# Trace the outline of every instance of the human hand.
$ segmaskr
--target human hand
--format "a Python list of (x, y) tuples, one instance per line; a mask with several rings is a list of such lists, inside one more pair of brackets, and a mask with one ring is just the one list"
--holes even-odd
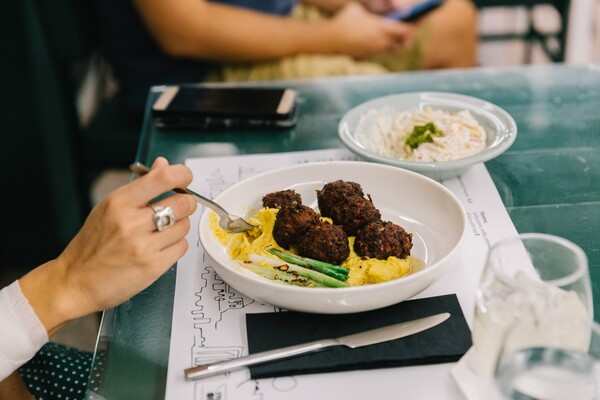
[(183, 165), (169, 166), (165, 158), (157, 158), (148, 174), (117, 189), (93, 209), (80, 231), (57, 259), (33, 271), (20, 280), (21, 287), (42, 322), (50, 334), (67, 321), (118, 305), (152, 284), (184, 254), (188, 247), (185, 237), (190, 227), (189, 217), (196, 209), (196, 203), (190, 195), (176, 194), (160, 200), (161, 205), (172, 208), (176, 218), (175, 224), (160, 232), (156, 230), (152, 217), (154, 212), (146, 203), (176, 187), (187, 187), (192, 179), (191, 171)]
[(368, 10), (374, 13), (379, 14), (384, 14), (391, 11), (399, 8), (403, 6), (404, 1), (400, 0), (360, 0), (361, 4)]
[(415, 26), (387, 19), (368, 11), (358, 3), (352, 2), (345, 5), (330, 21), (337, 46), (337, 52), (357, 58), (364, 58), (385, 52), (397, 51), (408, 45), (415, 35)]

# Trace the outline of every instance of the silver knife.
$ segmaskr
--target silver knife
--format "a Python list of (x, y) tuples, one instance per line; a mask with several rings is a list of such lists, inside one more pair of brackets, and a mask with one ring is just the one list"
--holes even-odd
[(445, 321), (450, 317), (450, 313), (442, 313), (411, 321), (396, 324), (334, 339), (325, 339), (268, 351), (262, 352), (247, 356), (211, 364), (205, 364), (183, 370), (188, 380), (195, 380), (220, 374), (247, 366), (276, 360), (316, 351), (333, 346), (346, 346), (350, 348), (355, 348), (389, 341), (415, 334), (431, 328)]

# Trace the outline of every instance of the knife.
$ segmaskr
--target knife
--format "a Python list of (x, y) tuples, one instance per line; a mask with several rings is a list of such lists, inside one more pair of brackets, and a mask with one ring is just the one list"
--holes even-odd
[(397, 339), (421, 332), (436, 326), (449, 318), (451, 313), (442, 313), (411, 321), (391, 325), (363, 332), (334, 339), (325, 339), (263, 352), (230, 360), (209, 364), (201, 365), (183, 370), (188, 380), (195, 380), (220, 374), (251, 365), (258, 364), (316, 351), (333, 346), (345, 346), (351, 348), (356, 348)]

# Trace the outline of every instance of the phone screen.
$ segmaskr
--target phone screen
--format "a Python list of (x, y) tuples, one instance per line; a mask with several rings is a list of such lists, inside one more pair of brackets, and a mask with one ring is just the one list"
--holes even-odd
[(391, 12), (385, 15), (388, 18), (393, 19), (399, 21), (404, 21), (406, 22), (415, 20), (440, 6), (441, 6), (444, 0), (425, 0), (402, 8)]
[(152, 106), (153, 117), (156, 125), (160, 127), (185, 127), (202, 128), (225, 127), (257, 127), (261, 126), (288, 127), (296, 123), (297, 111), (296, 103), (297, 91), (289, 88), (212, 88), (202, 87), (168, 86)]
[(277, 115), (277, 110), (283, 96), (284, 90), (238, 89), (212, 89), (180, 88), (178, 92), (168, 106), (168, 110), (175, 112), (183, 112), (200, 113), (205, 115), (234, 117), (236, 116), (273, 117)]

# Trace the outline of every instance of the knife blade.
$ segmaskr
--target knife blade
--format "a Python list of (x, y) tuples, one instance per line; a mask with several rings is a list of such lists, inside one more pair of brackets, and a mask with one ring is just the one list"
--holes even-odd
[(441, 313), (419, 319), (395, 324), (333, 339), (324, 339), (254, 354), (230, 360), (188, 368), (183, 371), (187, 380), (195, 380), (220, 374), (248, 366), (290, 357), (310, 352), (318, 351), (331, 346), (345, 346), (351, 348), (356, 348), (397, 339), (418, 333), (438, 325), (450, 317), (450, 313)]

